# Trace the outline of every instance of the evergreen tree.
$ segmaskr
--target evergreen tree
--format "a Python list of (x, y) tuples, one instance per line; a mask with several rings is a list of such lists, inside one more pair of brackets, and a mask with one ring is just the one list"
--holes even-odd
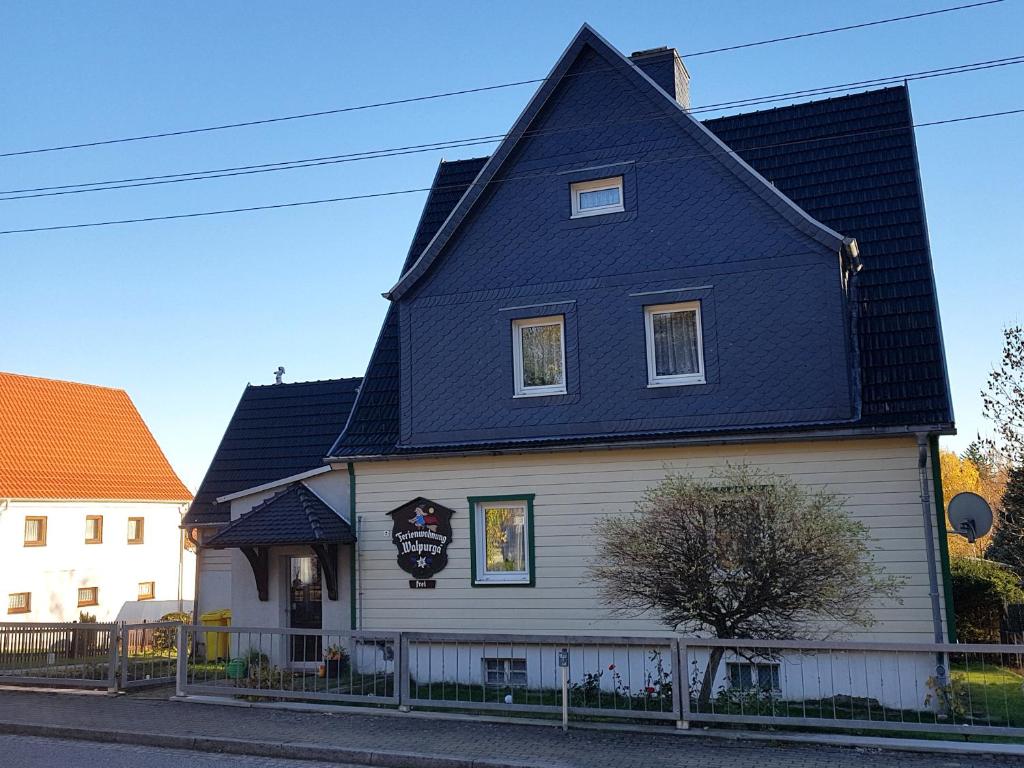
[(986, 553), (987, 557), (1013, 567), (1019, 575), (1024, 575), (1024, 467), (1016, 467), (1009, 470), (1007, 485), (1002, 497), (999, 523), (995, 531), (991, 544)]
[(969, 444), (963, 453), (961, 458), (969, 461), (974, 464), (977, 469), (982, 480), (991, 480), (997, 469), (997, 461), (993, 454), (991, 447), (982, 441), (979, 436)]

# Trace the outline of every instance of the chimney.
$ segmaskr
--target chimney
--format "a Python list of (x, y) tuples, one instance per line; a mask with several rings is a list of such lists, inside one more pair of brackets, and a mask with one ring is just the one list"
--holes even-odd
[(677, 101), (685, 109), (690, 109), (689, 86), (690, 76), (676, 49), (664, 46), (660, 47), (631, 53), (630, 60), (658, 85)]

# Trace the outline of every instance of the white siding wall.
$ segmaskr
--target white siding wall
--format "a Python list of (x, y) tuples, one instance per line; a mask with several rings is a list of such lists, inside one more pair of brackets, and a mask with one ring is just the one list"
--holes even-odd
[[(931, 641), (932, 625), (915, 439), (899, 438), (660, 449), (637, 449), (482, 457), (418, 459), (356, 464), (358, 532), (358, 611), (360, 628), (431, 630), (642, 633), (667, 631), (653, 619), (615, 617), (599, 600), (586, 572), (594, 553), (590, 530), (602, 516), (631, 512), (644, 490), (658, 483), (669, 470), (703, 475), (727, 462), (746, 462), (788, 475), (812, 488), (826, 488), (847, 497), (847, 511), (869, 527), (876, 561), (891, 573), (906, 577), (901, 604), (886, 601), (875, 606), (876, 626), (869, 632), (847, 632), (848, 639), (875, 639), (881, 641)], [(536, 586), (471, 588), (468, 496), (535, 494)], [(407, 574), (398, 568), (387, 512), (419, 495), (455, 509), (448, 567), (436, 576), (436, 590), (411, 590)]]
[[(179, 597), (179, 554), (181, 547), (180, 523), (183, 505), (169, 503), (61, 501), (12, 501), (5, 508), (0, 505), (0, 598), (4, 601), (0, 611), (0, 621), (77, 621), (80, 610), (95, 614), (100, 622), (113, 620), (126, 602), (137, 601), (139, 581), (155, 581), (155, 600), (176, 601)], [(24, 547), (25, 516), (47, 516), (46, 546)], [(195, 575), (194, 554), (185, 552), (181, 567), (181, 598), (192, 600)], [(27, 614), (6, 615), (8, 594), (15, 592), (31, 592), (32, 611)], [(84, 544), (87, 515), (103, 515), (103, 539), (101, 544)], [(144, 543), (133, 545), (127, 543), (128, 517), (144, 517)], [(79, 608), (77, 602), (78, 587), (99, 587), (99, 606)]]

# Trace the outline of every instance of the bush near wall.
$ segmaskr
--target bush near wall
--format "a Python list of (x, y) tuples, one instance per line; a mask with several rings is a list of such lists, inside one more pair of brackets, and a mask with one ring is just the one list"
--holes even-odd
[(1000, 639), (1000, 628), (1007, 604), (1024, 602), (1024, 591), (1020, 584), (1020, 577), (1011, 569), (999, 563), (981, 559), (955, 556), (950, 559), (953, 598), (958, 642), (968, 643), (998, 643)]

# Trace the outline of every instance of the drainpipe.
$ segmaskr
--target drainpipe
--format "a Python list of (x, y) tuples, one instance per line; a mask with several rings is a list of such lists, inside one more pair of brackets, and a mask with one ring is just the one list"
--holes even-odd
[[(931, 505), (930, 486), (931, 479), (928, 475), (929, 440), (926, 434), (920, 433), (917, 435), (919, 458), (918, 463), (922, 510), (926, 547), (929, 582), (929, 594), (932, 612), (933, 632), (933, 642), (942, 645), (945, 641), (942, 624), (935, 548), (933, 518)], [(935, 680), (940, 687), (945, 687), (947, 678), (948, 662), (946, 654), (938, 651), (935, 655)], [(939, 537), (946, 535), (944, 529), (938, 532)]]
[[(933, 516), (930, 492), (931, 479), (928, 475), (929, 444), (927, 434), (917, 434), (919, 458), (918, 462), (924, 532), (927, 545), (926, 551), (929, 582), (929, 595), (932, 612), (934, 642), (940, 644), (945, 642), (942, 625), (937, 565), (935, 550)], [(946, 535), (943, 530), (939, 535)]]

